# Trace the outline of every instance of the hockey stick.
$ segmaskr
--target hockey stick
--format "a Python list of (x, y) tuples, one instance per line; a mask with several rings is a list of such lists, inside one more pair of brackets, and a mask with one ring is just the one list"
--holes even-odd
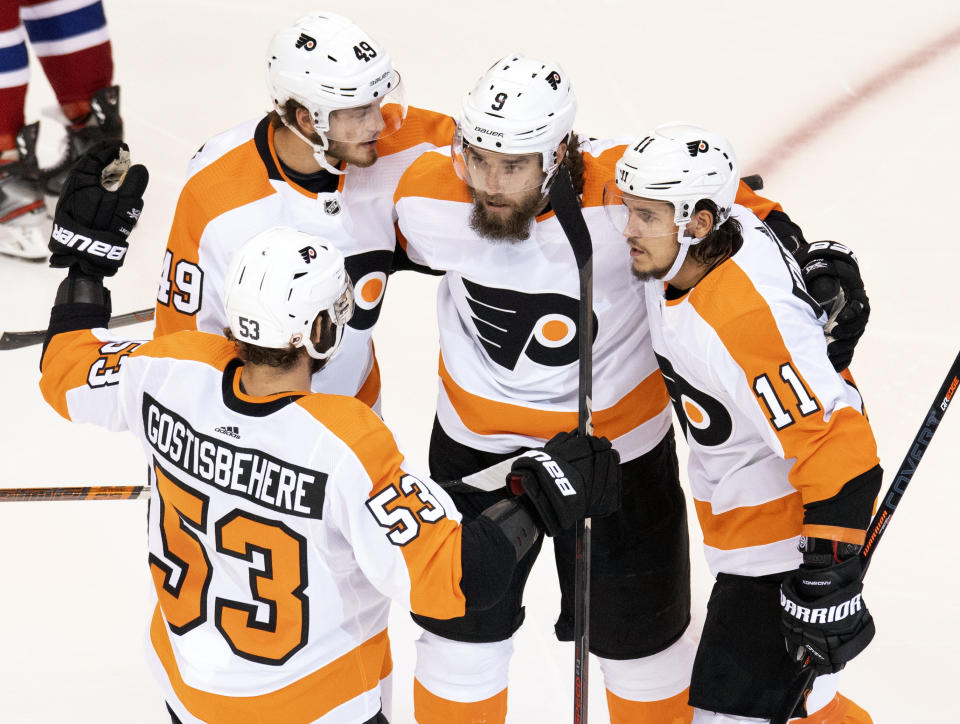
[[(43, 343), (46, 333), (46, 329), (18, 332), (4, 332), (0, 337), (0, 351), (16, 349)], [(110, 320), (108, 326), (112, 328), (130, 325), (140, 322), (151, 321), (154, 317), (154, 308), (149, 308), (113, 316)]]
[[(593, 434), (592, 413), (592, 363), (593, 317), (592, 292), (593, 281), (592, 242), (568, 170), (562, 165), (549, 191), (550, 203), (558, 221), (569, 241), (578, 267), (580, 298), (578, 313), (579, 351), (578, 434), (582, 436)], [(589, 518), (578, 523), (576, 529), (574, 595), (574, 633), (575, 655), (574, 680), (574, 724), (588, 724), (589, 623), (591, 536), (591, 522)]]
[(0, 488), (0, 502), (9, 502), (81, 500), (132, 500), (148, 498), (150, 494), (150, 486), (91, 486), (89, 487), (43, 487), (21, 488)]
[(762, 177), (758, 174), (741, 177), (741, 181), (747, 185), (752, 191), (758, 191), (764, 189), (764, 183)]
[[(878, 544), (884, 533), (914, 474), (960, 383), (960, 354), (959, 352), (947, 374), (945, 379), (925, 417), (890, 485), (883, 500), (866, 531), (865, 544), (860, 553), (862, 561), (862, 576), (866, 571)], [(786, 724), (800, 700), (806, 696), (812, 688), (815, 673), (809, 657), (801, 669), (796, 681), (784, 698), (776, 716), (771, 720), (771, 724)]]

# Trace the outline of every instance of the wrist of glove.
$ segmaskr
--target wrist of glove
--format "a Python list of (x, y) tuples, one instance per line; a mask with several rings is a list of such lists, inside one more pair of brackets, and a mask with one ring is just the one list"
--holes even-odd
[(600, 517), (619, 510), (621, 493), (621, 473), (618, 454), (607, 439), (590, 436), (583, 437), (571, 432), (556, 435), (540, 450), (534, 450), (514, 461), (507, 479), (507, 488), (510, 494), (527, 507), (540, 527), (550, 536), (557, 535), (585, 517)]
[(785, 639), (788, 653), (800, 663), (808, 658), (817, 674), (835, 673), (867, 647), (875, 633), (874, 621), (862, 599), (862, 564), (858, 555), (845, 561), (822, 567), (803, 565), (787, 576), (781, 585), (781, 629)]
[(833, 241), (820, 241), (798, 247), (794, 255), (801, 267), (803, 278), (809, 293), (823, 308), (828, 318), (824, 329), (828, 344), (828, 354), (835, 369), (839, 371), (849, 366), (857, 342), (864, 332), (869, 318), (870, 308), (856, 257), (848, 247)]
[(55, 267), (76, 267), (87, 276), (105, 277), (114, 275), (122, 264), (128, 248), (128, 237), (138, 220), (143, 206), (142, 197), (148, 182), (147, 169), (141, 165), (131, 166), (127, 145), (118, 141), (104, 141), (91, 148), (71, 169), (57, 204), (48, 248), (51, 253), (50, 266)]

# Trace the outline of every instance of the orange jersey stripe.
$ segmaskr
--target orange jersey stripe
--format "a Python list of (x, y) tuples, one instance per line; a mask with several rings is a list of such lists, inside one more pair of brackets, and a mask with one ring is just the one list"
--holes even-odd
[(735, 202), (740, 205), (749, 208), (756, 216), (762, 220), (766, 218), (768, 214), (775, 210), (782, 211), (780, 204), (760, 196), (741, 180), (738, 187)]
[(378, 682), (390, 659), (389, 640), (385, 630), (322, 668), (291, 684), (267, 694), (243, 697), (218, 695), (191, 687), (183, 681), (169, 640), (170, 639), (158, 605), (151, 620), (150, 638), (156, 653), (180, 702), (195, 716), (205, 722), (231, 724), (257, 724), (270, 721), (292, 724), (312, 722), (338, 706), (373, 688)]
[(439, 152), (427, 152), (418, 158), (403, 175), (394, 195), (394, 203), (405, 197), (421, 197), (454, 202), (473, 203), (470, 188), (457, 175), (449, 156)]
[(693, 714), (693, 710), (687, 702), (689, 695), (689, 688), (667, 699), (652, 701), (637, 701), (624, 699), (616, 695), (607, 688), (606, 692), (610, 717), (610, 724), (634, 724), (638, 722), (655, 722), (659, 724), (690, 724)]
[(781, 498), (754, 506), (741, 506), (719, 514), (714, 513), (710, 502), (694, 499), (694, 503), (701, 526), (705, 545), (722, 550), (735, 550), (755, 546), (760, 546), (788, 539), (801, 534), (801, 522), (804, 515), (800, 493), (792, 493)]
[[(472, 394), (458, 385), (446, 369), (441, 355), (439, 366), (439, 374), (445, 390), (458, 415), (467, 428), (480, 435), (488, 435), (509, 433), (547, 439), (559, 432), (574, 429), (577, 425), (577, 412), (566, 412), (538, 410), (509, 403), (491, 400)], [(655, 371), (611, 407), (593, 412), (595, 434), (612, 440), (625, 434), (659, 414), (671, 402), (660, 371)]]
[(90, 369), (89, 364), (94, 361), (93, 350), (98, 349), (102, 343), (87, 329), (57, 334), (52, 338), (42, 359), (42, 376), (40, 384), (42, 394), (47, 403), (66, 419), (70, 420), (66, 396), (68, 391), (86, 385)]
[[(167, 249), (172, 254), (171, 275), (181, 259), (194, 264), (199, 263), (199, 241), (208, 223), (225, 212), (275, 193), (265, 173), (256, 178), (243, 171), (251, 166), (263, 166), (253, 138), (225, 154), (192, 176), (185, 185), (180, 195), (168, 240)], [(196, 329), (196, 316), (179, 312), (172, 304), (172, 299), (171, 304), (157, 303), (155, 337), (185, 329)]]
[[(373, 483), (369, 498), (393, 486), (398, 495), (385, 507), (388, 513), (400, 507), (405, 508), (422, 520), (421, 512), (428, 507), (416, 490), (407, 493), (401, 486), (401, 480), (407, 476), (402, 467), (403, 457), (388, 429), (370, 409), (354, 398), (314, 395), (296, 401), (348, 445), (362, 464)], [(451, 618), (464, 615), (466, 601), (459, 584), (462, 576), (461, 561), (461, 531), (458, 523), (445, 516), (435, 522), (422, 524), (418, 536), (401, 547), (411, 582), (410, 605), (413, 612), (435, 618)]]
[(360, 389), (354, 396), (369, 407), (373, 407), (379, 397), (381, 385), (380, 371), (375, 353), (373, 356), (373, 365), (369, 374)]
[(861, 529), (855, 529), (833, 526), (805, 524), (802, 528), (802, 535), (809, 537), (813, 537), (844, 542), (862, 546), (865, 542), (866, 536), (866, 531)]
[[(791, 484), (801, 492), (805, 503), (827, 499), (834, 496), (845, 483), (879, 464), (875, 440), (866, 419), (855, 409), (846, 406), (834, 412), (827, 423), (824, 419), (821, 405), (798, 371), (802, 383), (820, 408), (813, 414), (797, 417), (793, 423), (775, 432), (782, 446), (785, 459), (796, 458), (788, 476)], [(710, 285), (700, 284), (690, 292), (689, 299), (702, 318), (714, 329), (729, 353), (741, 368), (749, 382), (765, 374), (779, 399), (790, 399), (794, 393), (770, 365), (772, 361), (788, 362), (792, 359), (778, 328), (772, 311), (744, 271), (732, 262), (722, 267), (724, 294), (715, 293)]]
[(408, 107), (407, 115), (402, 125), (398, 131), (378, 140), (377, 147), (379, 156), (384, 156), (406, 150), (422, 143), (427, 143), (437, 147), (443, 147), (451, 144), (456, 126), (454, 119), (446, 115), (432, 111), (415, 107)]
[(144, 356), (202, 362), (210, 365), (221, 371), (225, 369), (231, 360), (237, 357), (235, 343), (219, 335), (193, 330), (187, 330), (173, 334), (158, 337), (135, 350), (131, 356)]

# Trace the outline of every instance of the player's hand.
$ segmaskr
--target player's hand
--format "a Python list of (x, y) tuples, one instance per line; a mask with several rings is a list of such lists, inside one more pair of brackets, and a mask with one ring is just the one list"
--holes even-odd
[(781, 586), (781, 629), (784, 635), (788, 652), (799, 664), (809, 657), (816, 674), (827, 674), (839, 671), (869, 644), (875, 633), (874, 621), (862, 599), (862, 566), (860, 557), (856, 556), (843, 562), (818, 568), (802, 565), (785, 579)]
[(143, 165), (131, 166), (127, 144), (114, 140), (108, 140), (95, 145), (72, 166), (57, 203), (49, 246), (51, 267), (75, 267), (90, 277), (113, 276), (122, 264), (128, 248), (127, 239), (140, 216), (143, 205), (143, 195), (148, 183), (148, 171)]
[(592, 436), (580, 437), (573, 433), (560, 433), (553, 438), (540, 450), (534, 450), (514, 461), (507, 479), (508, 490), (530, 508), (547, 534), (553, 536), (569, 528), (582, 518), (607, 515), (619, 509), (621, 493), (621, 473), (618, 453), (612, 449), (609, 440)]
[(869, 318), (870, 307), (856, 257), (848, 247), (833, 241), (819, 241), (806, 246), (796, 254), (808, 292), (824, 309), (829, 319), (824, 329), (828, 344), (828, 356), (835, 369), (840, 371), (848, 367), (852, 359), (857, 342), (864, 332)]

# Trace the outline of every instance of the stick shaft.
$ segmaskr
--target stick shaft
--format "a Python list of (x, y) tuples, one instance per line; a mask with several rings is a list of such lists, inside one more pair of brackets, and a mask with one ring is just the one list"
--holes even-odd
[(151, 490), (148, 486), (73, 486), (71, 487), (38, 487), (0, 488), (0, 502), (60, 501), (67, 500), (130, 500), (148, 498)]
[[(0, 337), (0, 350), (12, 350), (43, 343), (46, 335), (46, 329), (16, 332), (4, 332)], [(152, 320), (154, 316), (154, 308), (149, 308), (112, 316), (107, 327), (114, 328)]]

